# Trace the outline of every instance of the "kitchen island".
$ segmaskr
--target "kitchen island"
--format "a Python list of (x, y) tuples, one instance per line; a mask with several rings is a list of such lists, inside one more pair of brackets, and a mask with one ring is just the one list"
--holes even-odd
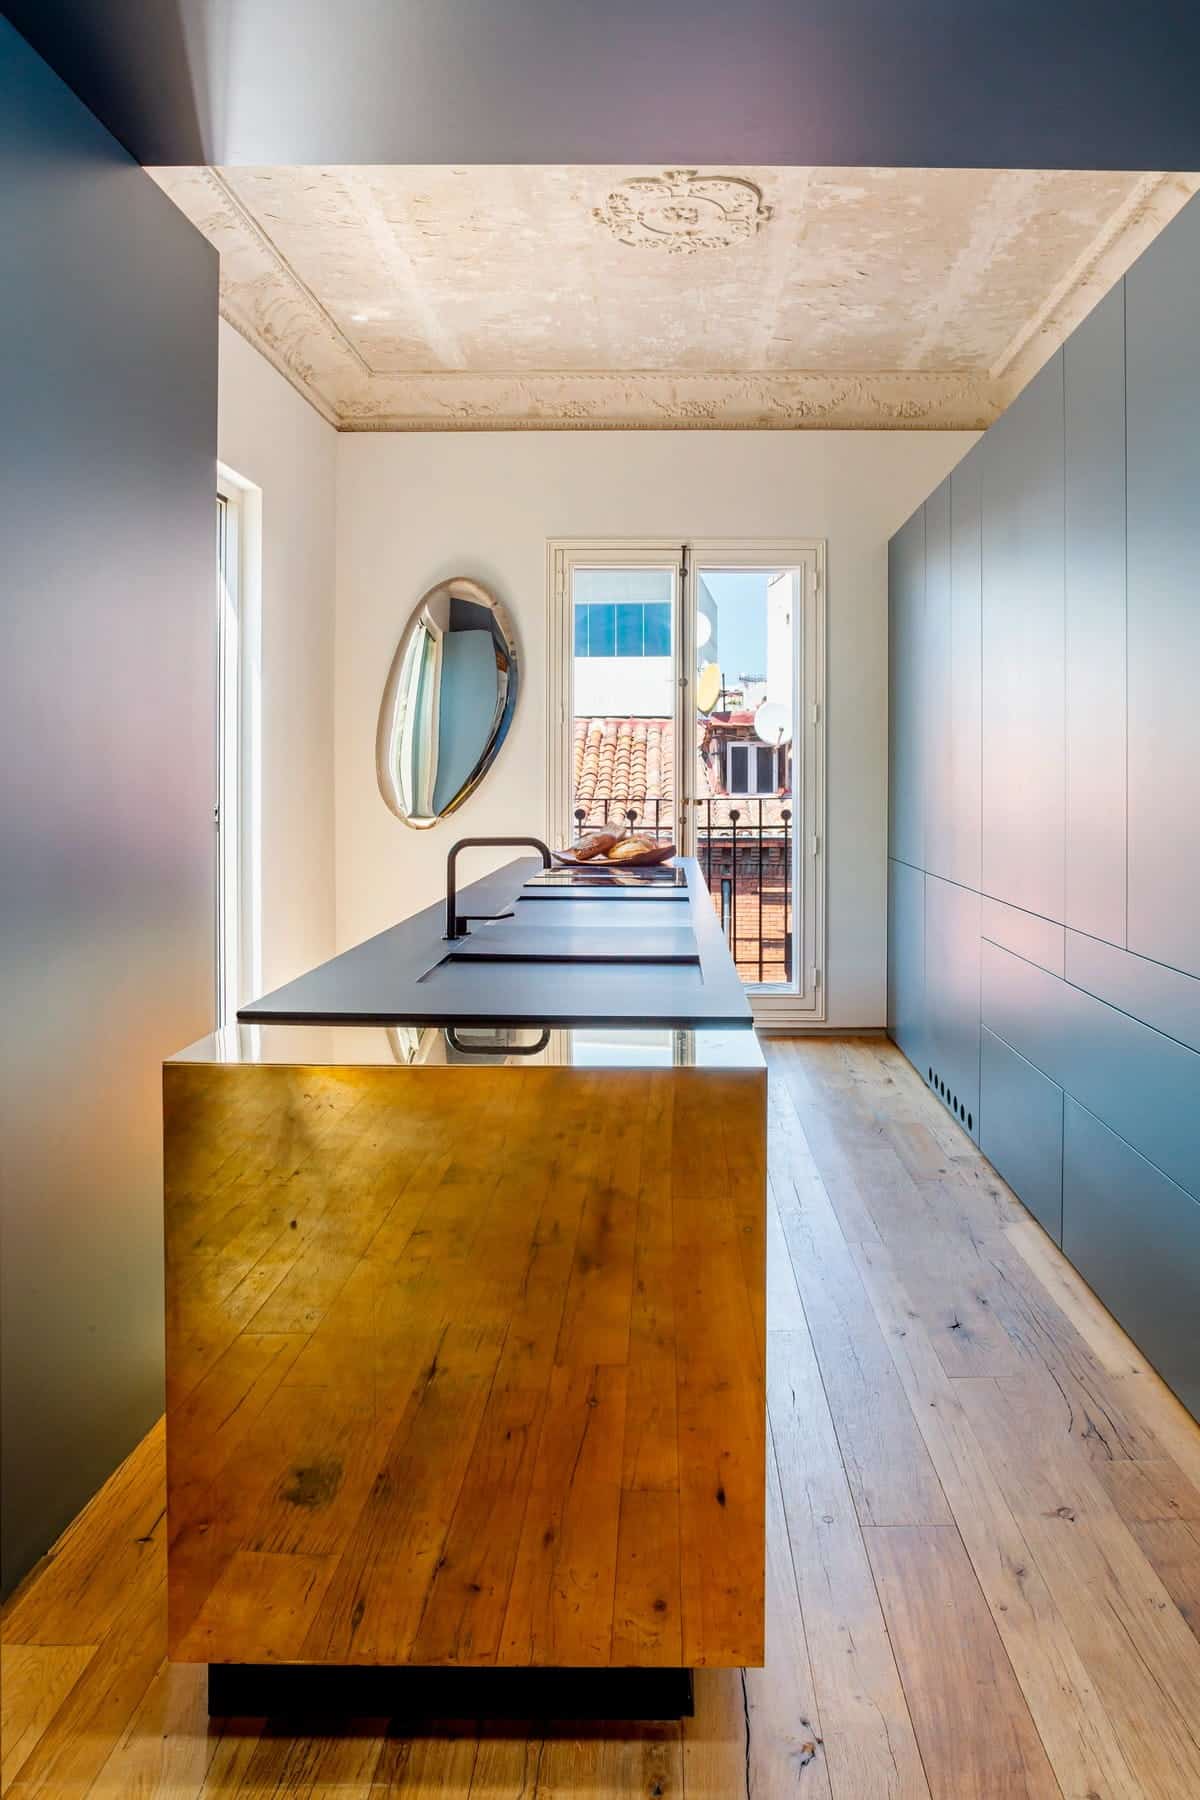
[(574, 894), (519, 862), (465, 891), (463, 911), (512, 915), (475, 928), (457, 954), (434, 907), (244, 1010), (239, 1023), (170, 1059), (164, 1069), (167, 1270), (169, 1655), (212, 1666), (214, 1710), (233, 1710), (257, 1670), (318, 1670), (647, 1671), (643, 1694), (612, 1710), (679, 1711), (647, 1674), (763, 1661), (765, 1068), (711, 902), (694, 863), (671, 893), (665, 881)]

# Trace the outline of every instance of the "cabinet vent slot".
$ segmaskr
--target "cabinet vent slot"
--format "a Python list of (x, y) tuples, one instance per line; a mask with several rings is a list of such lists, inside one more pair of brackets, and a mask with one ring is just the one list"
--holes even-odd
[(927, 1066), (927, 1079), (929, 1085), (963, 1126), (969, 1131), (973, 1131), (974, 1126), (973, 1114), (946, 1083), (944, 1079), (932, 1065)]

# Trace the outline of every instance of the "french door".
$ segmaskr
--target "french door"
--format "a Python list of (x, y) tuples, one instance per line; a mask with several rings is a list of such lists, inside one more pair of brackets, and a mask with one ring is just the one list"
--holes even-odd
[(699, 861), (738, 970), (750, 989), (757, 1021), (785, 1026), (823, 1018), (824, 659), (823, 556), (821, 544), (705, 541), (570, 542), (549, 545), (549, 709), (550, 832), (558, 843), (605, 824), (673, 843)]

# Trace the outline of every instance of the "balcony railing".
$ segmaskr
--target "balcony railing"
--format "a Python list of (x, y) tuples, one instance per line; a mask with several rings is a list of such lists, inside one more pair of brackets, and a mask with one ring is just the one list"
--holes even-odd
[[(736, 966), (744, 982), (760, 984), (791, 982), (792, 973), (792, 811), (785, 798), (723, 797), (694, 801), (696, 852)], [(579, 831), (619, 824), (662, 843), (675, 836), (676, 803), (672, 800), (595, 796), (585, 805), (577, 804), (573, 813)]]

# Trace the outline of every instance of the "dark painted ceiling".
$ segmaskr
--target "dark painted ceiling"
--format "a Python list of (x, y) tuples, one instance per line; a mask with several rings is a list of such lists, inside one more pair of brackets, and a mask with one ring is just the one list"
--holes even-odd
[(3, 0), (8, 17), (136, 157), (147, 163), (672, 163), (1194, 169), (1200, 164), (1200, 6), (1190, 0), (767, 0), (309, 0)]

